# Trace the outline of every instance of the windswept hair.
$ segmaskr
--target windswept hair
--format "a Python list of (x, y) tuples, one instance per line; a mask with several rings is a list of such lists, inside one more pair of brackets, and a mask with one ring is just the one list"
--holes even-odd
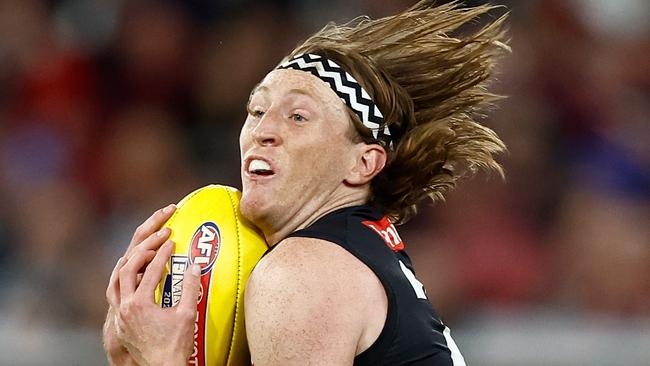
[[(479, 169), (498, 172), (503, 177), (503, 170), (493, 156), (506, 148), (495, 132), (479, 123), (488, 108), (500, 97), (486, 90), (498, 57), (509, 50), (502, 25), (506, 14), (477, 30), (461, 33), (460, 28), (471, 24), (476, 18), (493, 10), (496, 6), (484, 5), (465, 9), (457, 2), (436, 6), (429, 0), (423, 0), (402, 13), (375, 20), (363, 16), (345, 25), (329, 24), (298, 46), (287, 58), (304, 53), (320, 54), (337, 62), (359, 81), (382, 112), (393, 136), (394, 150), (390, 151), (387, 165), (371, 182), (371, 202), (381, 208), (395, 223), (404, 223), (417, 213), (418, 204), (427, 198), (435, 201), (444, 199), (445, 192), (452, 188), (460, 177), (474, 174)], [(350, 116), (363, 141), (372, 142), (372, 134), (361, 123), (356, 115), (350, 111)]]

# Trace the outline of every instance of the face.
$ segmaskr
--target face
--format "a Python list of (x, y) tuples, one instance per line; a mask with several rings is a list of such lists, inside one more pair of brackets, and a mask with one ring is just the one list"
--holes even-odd
[(242, 160), (242, 177), (243, 191), (240, 207), (242, 214), (264, 230), (279, 230), (284, 226), (337, 198), (343, 193), (346, 175), (354, 165), (355, 159), (354, 143), (350, 139), (351, 122), (342, 101), (326, 83), (307, 72), (296, 70), (274, 70), (253, 90), (248, 106), (248, 116), (240, 134), (240, 145)]

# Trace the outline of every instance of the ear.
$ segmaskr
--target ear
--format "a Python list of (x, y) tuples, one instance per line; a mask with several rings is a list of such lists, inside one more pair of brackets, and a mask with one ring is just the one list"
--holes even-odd
[(370, 144), (361, 143), (357, 144), (358, 152), (355, 160), (354, 165), (346, 177), (345, 182), (350, 185), (355, 186), (363, 185), (368, 183), (385, 167), (387, 159), (387, 154), (384, 148), (377, 144)]

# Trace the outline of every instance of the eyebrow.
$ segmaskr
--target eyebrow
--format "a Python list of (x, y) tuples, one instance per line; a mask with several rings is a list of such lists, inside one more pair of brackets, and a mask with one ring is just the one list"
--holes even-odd
[(259, 85), (262, 83), (260, 82), (253, 87), (249, 95), (248, 100), (246, 103), (247, 106), (249, 106), (252, 98), (255, 93), (261, 90), (268, 90), (268, 88), (262, 85)]
[[(317, 98), (309, 91), (305, 89), (299, 88), (294, 88), (289, 90), (287, 94), (295, 94), (304, 95), (311, 98), (312, 99), (316, 100)], [(266, 86), (265, 85), (261, 85), (261, 83), (258, 83), (252, 90), (250, 94), (249, 99), (255, 94), (255, 93), (260, 92), (268, 93), (270, 89)]]
[(253, 88), (250, 94), (251, 96), (257, 92), (259, 91), (263, 91), (267, 92), (268, 91), (268, 87), (261, 85), (261, 81), (260, 83), (256, 84)]
[(287, 94), (295, 94), (304, 95), (309, 97), (312, 99), (317, 99), (311, 92), (305, 89), (295, 88), (294, 88), (290, 90), (289, 91)]

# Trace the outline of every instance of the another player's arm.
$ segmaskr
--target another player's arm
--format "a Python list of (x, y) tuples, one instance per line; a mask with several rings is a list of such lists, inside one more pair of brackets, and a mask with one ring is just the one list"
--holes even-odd
[(386, 296), (378, 279), (367, 267), (339, 246), (322, 240), (306, 238), (290, 238), (282, 242), (258, 264), (249, 281), (246, 292), (246, 326), (250, 350), (255, 366), (327, 365), (352, 365), (354, 357), (373, 343), (382, 328), (386, 312)]

